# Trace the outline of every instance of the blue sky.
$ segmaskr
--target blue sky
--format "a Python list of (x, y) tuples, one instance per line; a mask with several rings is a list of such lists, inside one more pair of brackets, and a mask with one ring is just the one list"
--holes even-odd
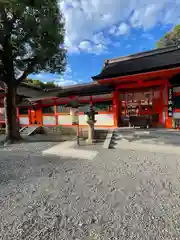
[(29, 75), (30, 78), (37, 79), (46, 82), (53, 81), (60, 85), (69, 85), (91, 81), (91, 76), (98, 74), (101, 70), (105, 59), (122, 56), (147, 50), (153, 49), (157, 40), (159, 40), (167, 31), (171, 30), (174, 25), (180, 23), (180, 0), (96, 0), (61, 0), (59, 4), (60, 8), (64, 15), (66, 23), (66, 28), (65, 45), (68, 51), (67, 59), (68, 61), (66, 72), (61, 76), (55, 74), (41, 73), (34, 75)]

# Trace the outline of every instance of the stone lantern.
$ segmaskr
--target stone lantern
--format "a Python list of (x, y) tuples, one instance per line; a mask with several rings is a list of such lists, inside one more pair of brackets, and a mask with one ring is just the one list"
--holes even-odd
[(89, 112), (85, 112), (85, 113), (87, 116), (88, 132), (88, 137), (87, 142), (88, 144), (92, 144), (94, 141), (94, 124), (96, 123), (95, 116), (96, 115), (99, 113), (97, 111), (96, 113), (91, 105)]

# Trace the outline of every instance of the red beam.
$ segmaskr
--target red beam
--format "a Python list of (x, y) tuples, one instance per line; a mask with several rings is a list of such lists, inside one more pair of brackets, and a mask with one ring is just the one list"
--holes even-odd
[(167, 80), (159, 80), (157, 81), (142, 83), (140, 86), (137, 82), (137, 84), (122, 84), (116, 87), (116, 90), (125, 89), (134, 89), (147, 87), (158, 86), (167, 84)]
[(112, 78), (108, 78), (100, 80), (98, 80), (98, 82), (104, 84), (102, 83), (114, 82), (112, 83), (125, 82), (131, 80), (131, 81), (136, 80), (143, 80), (149, 78), (159, 77), (164, 78), (166, 79), (171, 77), (175, 74), (180, 72), (180, 67), (178, 67), (176, 68), (168, 69), (156, 71), (149, 72), (136, 74), (131, 75), (123, 76)]

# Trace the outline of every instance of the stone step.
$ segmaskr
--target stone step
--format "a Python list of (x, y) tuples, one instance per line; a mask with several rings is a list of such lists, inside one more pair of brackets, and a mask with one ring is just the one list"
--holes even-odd
[(24, 127), (20, 129), (20, 133), (23, 135), (28, 135), (29, 136), (35, 132), (35, 130), (39, 128), (39, 126), (27, 126), (25, 127)]

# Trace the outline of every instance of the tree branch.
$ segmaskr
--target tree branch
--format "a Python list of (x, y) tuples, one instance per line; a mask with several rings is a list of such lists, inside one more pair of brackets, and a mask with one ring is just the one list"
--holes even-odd
[(31, 63), (30, 61), (26, 69), (21, 76), (20, 78), (19, 76), (19, 78), (15, 80), (15, 84), (17, 87), (20, 83), (21, 82), (32, 72), (33, 72), (34, 66), (36, 65), (37, 61), (37, 57), (34, 57), (31, 61)]
[(29, 58), (23, 59), (21, 61), (25, 63), (26, 62), (30, 62), (34, 61), (34, 57), (32, 58), (33, 57)]

